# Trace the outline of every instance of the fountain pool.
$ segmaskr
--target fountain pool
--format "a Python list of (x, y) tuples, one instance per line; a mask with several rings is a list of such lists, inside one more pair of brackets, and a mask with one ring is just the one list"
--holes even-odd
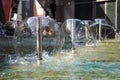
[[(25, 37), (22, 36), (24, 38), (21, 40), (20, 41), (20, 43), (17, 43), (17, 46), (13, 45), (14, 48), (15, 46), (15, 55), (13, 51), (12, 54), (8, 51), (7, 51), (6, 45), (5, 47), (6, 49), (2, 49), (2, 50), (7, 53), (0, 54), (0, 80), (119, 80), (120, 78), (120, 54), (119, 55), (120, 45), (119, 46), (120, 41), (119, 40), (115, 41), (116, 40), (110, 41), (108, 40), (100, 43), (95, 46), (92, 47), (88, 46), (83, 46), (76, 49), (74, 53), (72, 53), (70, 49), (62, 49), (62, 51), (60, 51), (56, 50), (56, 49), (61, 47), (61, 45), (60, 45), (56, 48), (55, 49), (57, 54), (51, 55), (49, 55), (44, 49), (43, 51), (42, 58), (43, 56), (42, 65), (37, 66), (37, 54), (35, 48), (35, 42), (34, 44), (32, 43), (34, 47), (32, 48), (30, 48), (29, 44), (27, 44), (30, 39), (34, 42), (33, 37), (27, 38), (29, 39), (24, 39)], [(63, 34), (57, 34), (58, 38), (58, 39), (63, 38), (65, 37), (60, 36)], [(25, 42), (28, 47), (26, 47), (23, 45)], [(25, 32), (25, 36), (29, 34), (24, 31), (23, 32)], [(49, 35), (50, 38), (55, 37), (57, 36), (51, 36)], [(20, 37), (20, 40), (21, 38), (21, 36), (22, 35), (18, 34)], [(29, 49), (33, 51), (31, 53), (29, 50)], [(64, 40), (63, 40), (61, 39), (62, 44)], [(59, 31), (56, 32), (60, 33)], [(21, 31), (20, 33), (23, 34)], [(81, 38), (84, 39), (84, 38), (85, 37)], [(45, 37), (47, 36), (42, 36)]]
[(9, 56), (8, 64), (6, 65), (1, 66), (0, 71), (0, 80), (119, 80), (120, 78), (120, 62), (118, 61), (104, 61), (86, 60), (82, 60), (82, 58), (81, 57), (86, 54), (88, 54), (89, 55), (83, 57), (88, 57), (90, 60), (90, 54), (88, 53), (79, 53), (77, 52), (73, 54), (72, 52), (66, 51), (62, 51), (58, 54), (56, 54), (52, 56), (48, 56), (47, 54), (43, 54), (43, 61), (41, 66), (38, 66), (36, 61), (37, 59), (37, 55), (34, 54), (36, 53), (31, 54), (27, 54), (27, 55), (23, 57), (10, 55)]

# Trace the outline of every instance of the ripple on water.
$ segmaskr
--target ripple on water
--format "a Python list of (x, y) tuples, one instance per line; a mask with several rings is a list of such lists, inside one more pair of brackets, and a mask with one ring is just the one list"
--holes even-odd
[[(74, 59), (73, 61), (69, 60), (65, 60), (68, 58), (59, 59), (61, 58), (56, 58), (52, 56), (48, 56), (47, 54), (47, 58), (43, 59), (43, 62), (41, 66), (36, 65), (36, 60), (37, 56), (35, 54), (33, 55), (28, 55), (24, 57), (18, 57), (16, 58), (16, 62), (2, 67), (0, 69), (0, 80), (34, 80), (32, 79), (37, 80), (119, 80), (120, 78), (120, 62), (94, 62), (88, 61), (84, 62), (82, 61), (78, 61)], [(71, 57), (70, 59), (72, 59)], [(12, 58), (11, 59), (12, 61)]]

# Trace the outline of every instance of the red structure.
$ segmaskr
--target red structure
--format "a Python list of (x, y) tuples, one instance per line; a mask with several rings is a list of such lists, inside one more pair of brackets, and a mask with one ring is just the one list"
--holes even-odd
[(3, 12), (4, 14), (5, 22), (9, 21), (11, 16), (12, 8), (12, 0), (1, 0)]
[(0, 22), (4, 23), (3, 24), (9, 21), (10, 21), (14, 14), (14, 13), (19, 14), (18, 12), (17, 12), (19, 7), (18, 6), (20, 1), (21, 3), (20, 2), (21, 6), (21, 10), (18, 10), (23, 12), (21, 13), (22, 15), (21, 14), (22, 18), (21, 20), (22, 20), (28, 17), (36, 16), (40, 15), (38, 16), (45, 16), (44, 8), (43, 8), (37, 0), (22, 0), (24, 1), (16, 0), (0, 0)]

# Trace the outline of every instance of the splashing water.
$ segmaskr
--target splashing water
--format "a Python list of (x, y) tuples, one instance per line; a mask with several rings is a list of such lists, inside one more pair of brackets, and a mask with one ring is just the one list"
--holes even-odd
[(108, 23), (105, 19), (95, 19), (95, 22), (94, 23), (90, 25), (90, 29), (93, 33), (94, 38), (98, 39), (96, 40), (100, 39), (101, 40), (114, 39), (115, 35), (115, 30), (113, 26)]
[[(85, 53), (89, 48), (89, 51), (91, 47), (83, 50), (85, 52), (83, 52), (80, 50), (79, 49), (78, 53), (72, 54), (69, 50), (67, 51), (62, 51), (60, 52), (58, 51), (59, 54), (56, 54), (52, 56), (49, 56), (49, 53), (44, 50), (43, 51), (43, 62), (41, 66), (37, 66), (36, 63), (37, 56), (35, 50), (35, 45), (36, 45), (34, 38), (36, 36), (27, 36), (27, 33), (24, 33), (24, 36), (21, 40), (19, 44), (16, 38), (15, 37), (17, 45), (16, 43), (15, 47), (16, 51), (14, 51), (18, 54), (10, 55), (5, 58), (9, 65), (5, 65), (0, 67), (0, 80), (39, 80), (102, 80), (119, 80), (120, 78), (120, 62), (114, 61), (107, 62), (101, 61), (100, 62), (94, 61), (82, 61), (81, 58), (82, 55), (87, 54), (85, 57), (90, 58), (91, 57), (89, 52)], [(99, 52), (99, 48), (97, 53), (96, 51), (95, 51), (95, 47), (91, 50), (94, 50), (95, 52), (90, 52), (94, 55), (95, 54), (97, 58), (102, 54), (98, 54), (100, 51), (104, 52), (103, 49), (104, 48), (105, 50), (105, 46), (102, 46), (102, 48)], [(119, 47), (117, 46), (118, 48), (114, 50), (118, 50)], [(107, 55), (103, 55), (108, 57), (108, 52)], [(118, 55), (115, 55), (115, 59), (116, 57)], [(27, 53), (31, 53), (32, 54), (27, 54)], [(26, 30), (24, 31), (28, 31), (30, 30)], [(112, 54), (110, 53), (110, 55), (114, 55)], [(52, 37), (50, 36), (49, 36), (50, 38)], [(110, 43), (111, 42), (107, 43), (110, 44)], [(30, 50), (33, 49), (34, 49), (34, 50)], [(62, 35), (61, 37), (63, 37)], [(95, 57), (94, 59), (96, 59)], [(84, 31), (84, 28), (83, 29)], [(47, 42), (47, 39), (46, 40)], [(33, 46), (30, 46), (31, 45)], [(105, 52), (106, 54), (106, 51)]]
[[(110, 80), (108, 79), (117, 80), (117, 79), (119, 80), (120, 68), (119, 69), (120, 63), (120, 62), (103, 62), (81, 61), (79, 58), (80, 54), (79, 56), (70, 55), (71, 53), (65, 51), (59, 54), (52, 56), (50, 56), (46, 55), (46, 51), (45, 53), (46, 59), (45, 57), (41, 66), (37, 66), (35, 60), (36, 62), (36, 55), (34, 55), (35, 53), (31, 55), (27, 55), (23, 57), (17, 57), (15, 61), (15, 59), (12, 60), (11, 58), (10, 62), (11, 64), (0, 68), (0, 79), (11, 80), (20, 80), (18, 79), (27, 80), (33, 80), (31, 79), (38, 80), (61, 80), (95, 80), (101, 80), (99, 79), (106, 80)], [(12, 59), (12, 56), (11, 57)]]
[[(61, 30), (64, 30), (60, 28), (63, 28), (59, 26), (52, 18), (48, 17), (31, 17), (29, 18), (25, 21), (21, 22), (17, 28), (16, 27), (15, 36), (17, 37), (17, 41), (20, 43), (16, 46), (20, 46), (22, 48), (23, 46), (30, 45), (35, 47), (36, 45), (36, 32), (37, 34), (36, 28), (39, 27), (37, 26), (42, 27), (42, 35), (43, 33), (42, 38), (43, 38), (42, 42), (43, 50), (47, 51), (51, 54), (55, 53), (56, 51), (61, 50), (64, 43), (64, 32)], [(40, 19), (40, 23), (39, 25), (38, 19)], [(15, 48), (18, 49), (20, 48)]]

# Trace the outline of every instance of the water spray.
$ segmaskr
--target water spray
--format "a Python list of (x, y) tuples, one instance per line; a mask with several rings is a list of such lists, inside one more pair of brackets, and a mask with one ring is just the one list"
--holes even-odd
[[(84, 20), (85, 28), (84, 26), (85, 30), (85, 36), (86, 40), (88, 40), (89, 39), (88, 34), (88, 30), (89, 22), (91, 21), (88, 20)], [(88, 46), (88, 43), (86, 41), (86, 44), (84, 45)]]

